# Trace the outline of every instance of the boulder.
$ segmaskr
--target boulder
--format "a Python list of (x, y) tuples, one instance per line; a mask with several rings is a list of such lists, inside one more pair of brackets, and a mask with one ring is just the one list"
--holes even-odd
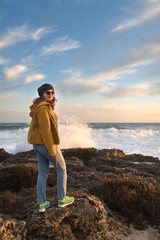
[(66, 149), (62, 151), (63, 153), (64, 158), (69, 157), (75, 156), (76, 157), (83, 160), (85, 162), (93, 158), (93, 157), (97, 157), (98, 153), (98, 150), (94, 148), (73, 148), (69, 149)]
[(0, 162), (2, 162), (4, 160), (13, 156), (14, 155), (10, 154), (7, 152), (2, 148), (0, 148)]
[(51, 201), (51, 207), (47, 209), (46, 213), (39, 214), (36, 208), (32, 213), (28, 211), (28, 215), (26, 220), (27, 224), (27, 239), (41, 240), (42, 239), (69, 240), (67, 239), (74, 240), (80, 239), (91, 240), (105, 240), (109, 239), (108, 233), (108, 229), (107, 218), (108, 215), (103, 205), (100, 200), (96, 197), (92, 195), (80, 194), (76, 199), (74, 203), (70, 207), (60, 209)]
[(27, 188), (33, 187), (36, 183), (38, 171), (38, 167), (36, 167), (33, 165), (28, 165), (23, 163), (21, 164), (11, 164), (0, 168), (0, 191), (10, 190), (12, 192), (18, 192), (24, 187), (29, 187)]

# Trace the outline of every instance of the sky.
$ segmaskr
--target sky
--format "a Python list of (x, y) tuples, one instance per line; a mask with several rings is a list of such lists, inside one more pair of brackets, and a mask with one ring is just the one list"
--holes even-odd
[(37, 88), (45, 83), (51, 84), (55, 87), (56, 104), (55, 111), (61, 120), (65, 118), (72, 119), (76, 118), (84, 122), (160, 122), (160, 4), (160, 0), (48, 0), (0, 0), (0, 122), (30, 122), (29, 107), (37, 96)]

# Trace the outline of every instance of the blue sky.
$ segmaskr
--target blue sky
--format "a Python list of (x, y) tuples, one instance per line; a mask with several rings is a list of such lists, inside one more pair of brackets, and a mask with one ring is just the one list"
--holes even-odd
[(160, 122), (160, 24), (160, 0), (125, 0), (121, 1), (117, 0), (0, 0), (0, 113), (0, 122), (30, 122), (28, 112), (33, 99), (37, 97), (37, 88), (44, 83), (51, 83), (55, 88), (57, 101), (56, 106), (56, 112), (61, 119), (64, 115), (70, 118), (77, 117), (81, 120), (87, 122)]

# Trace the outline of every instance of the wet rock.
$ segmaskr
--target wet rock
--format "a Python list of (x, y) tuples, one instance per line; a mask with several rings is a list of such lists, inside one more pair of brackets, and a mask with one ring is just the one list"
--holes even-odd
[[(11, 155), (3, 151), (0, 156), (4, 154), (4, 160), (0, 162), (0, 214), (6, 214), (6, 218), (2, 217), (4, 225), (0, 222), (0, 226), (5, 226), (1, 228), (6, 230), (0, 235), (0, 239), (22, 239), (26, 240), (33, 239), (53, 239), (58, 240), (73, 239), (78, 240), (82, 239), (88, 240), (93, 239), (118, 240), (123, 239), (119, 237), (121, 233), (126, 234), (131, 230), (120, 215), (116, 218), (118, 213), (113, 212), (108, 208), (107, 204), (102, 198), (91, 191), (92, 187), (106, 176), (106, 179), (119, 179), (120, 182), (124, 177), (132, 181), (140, 179), (145, 182), (147, 186), (153, 185), (158, 188), (160, 183), (160, 161), (154, 158), (136, 154), (130, 155), (125, 155), (124, 151), (113, 149), (108, 149), (98, 150), (94, 148), (78, 149), (67, 149), (62, 151), (67, 165), (68, 181), (67, 187), (69, 194), (75, 196), (75, 200), (74, 204), (66, 208), (62, 209), (57, 208), (57, 176), (55, 168), (50, 168), (49, 171), (47, 185), (47, 192), (48, 200), (51, 201), (51, 207), (43, 214), (39, 214), (36, 203), (36, 183), (38, 171), (37, 161), (34, 151), (22, 152), (15, 155)], [(119, 188), (116, 188), (116, 191), (113, 191), (116, 195)], [(97, 197), (89, 194), (95, 194)], [(113, 194), (110, 199), (113, 200)], [(21, 223), (23, 227), (20, 229)], [(105, 193), (106, 189), (102, 192)], [(13, 223), (15, 220), (15, 226)]]
[(67, 169), (73, 170), (77, 171), (75, 170), (79, 171), (83, 170), (85, 167), (83, 160), (80, 159), (76, 157), (72, 156), (73, 157), (66, 157), (65, 160), (67, 167)]
[(8, 166), (8, 164), (5, 168), (5, 166), (1, 167), (0, 172), (0, 191), (10, 190), (10, 191), (14, 192), (18, 192), (24, 187), (29, 187), (27, 188), (33, 187), (36, 183), (38, 168), (34, 166), (23, 164), (15, 164)]
[(36, 155), (34, 151), (35, 150), (29, 150), (31, 151), (24, 152), (20, 152), (14, 155), (15, 157), (28, 158), (35, 157)]
[(146, 156), (139, 154), (130, 154), (132, 155), (127, 155), (125, 156), (125, 160), (131, 161), (134, 162), (159, 162), (160, 161), (159, 158), (157, 158), (150, 156)]
[(58, 208), (52, 203), (51, 207), (42, 215), (38, 214), (37, 210), (34, 210), (31, 215), (29, 212), (26, 220), (27, 222), (27, 239), (45, 239), (47, 235), (47, 239), (66, 240), (70, 239), (77, 240), (75, 239), (96, 240), (105, 240), (109, 239), (108, 234), (107, 213), (103, 205), (100, 200), (96, 197), (91, 195), (82, 194), (78, 196), (73, 204), (67, 208), (61, 209)]
[(24, 221), (18, 221), (17, 219), (7, 218), (1, 215), (0, 218), (0, 239), (5, 240), (15, 239), (20, 240), (26, 239), (27, 231), (26, 226), (26, 222)]
[(69, 157), (75, 156), (76, 157), (80, 159), (84, 160), (84, 162), (85, 162), (98, 155), (98, 150), (94, 148), (70, 148), (72, 149), (67, 149), (63, 150), (63, 154), (64, 158)]
[(7, 162), (7, 164), (20, 164), (24, 163), (28, 164), (29, 163), (37, 165), (37, 161), (36, 157), (34, 157), (28, 156), (30, 157), (24, 156), (26, 157), (19, 156), (17, 157), (13, 155), (14, 156), (10, 156), (12, 157), (6, 159), (2, 162), (1, 162), (4, 166)]
[(14, 155), (10, 154), (7, 152), (2, 148), (0, 150), (0, 162), (4, 161), (4, 160), (13, 156)]
[(123, 158), (127, 155), (121, 150), (115, 149), (103, 149), (98, 151), (98, 156), (101, 155), (105, 155), (106, 157), (113, 156)]

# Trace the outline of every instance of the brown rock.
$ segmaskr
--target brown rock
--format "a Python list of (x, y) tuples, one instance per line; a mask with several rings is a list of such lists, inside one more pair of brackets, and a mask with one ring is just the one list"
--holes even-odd
[(130, 161), (137, 162), (159, 162), (159, 159), (151, 156), (146, 156), (139, 154), (132, 154), (130, 155), (126, 155), (125, 159)]
[(22, 157), (20, 158), (24, 157), (26, 158), (27, 157), (35, 157), (36, 154), (35, 154), (34, 150), (29, 150), (31, 151), (24, 152), (20, 152), (14, 155), (16, 157)]
[(2, 162), (4, 160), (13, 156), (14, 155), (10, 154), (7, 152), (2, 148), (0, 150), (0, 162)]
[[(118, 234), (127, 233), (128, 228), (122, 220), (122, 217), (116, 219), (115, 214), (109, 210), (106, 203), (98, 198), (92, 195), (91, 188), (105, 176), (109, 178), (121, 179), (125, 176), (131, 179), (138, 179), (140, 178), (148, 184), (153, 184), (159, 187), (160, 181), (160, 161), (154, 158), (136, 154), (130, 155), (125, 155), (124, 151), (113, 149), (108, 149), (98, 150), (94, 148), (78, 149), (67, 149), (62, 151), (66, 161), (68, 176), (68, 190), (70, 194), (75, 196), (75, 203), (68, 207), (63, 209), (58, 209), (56, 198), (57, 191), (56, 187), (57, 177), (55, 168), (50, 169), (48, 176), (47, 187), (47, 196), (51, 203), (51, 207), (44, 213), (40, 214), (34, 201), (36, 201), (36, 183), (38, 171), (37, 162), (35, 155), (33, 151), (24, 152), (13, 155), (8, 154), (3, 150), (0, 155), (4, 159), (0, 164), (0, 208), (1, 214), (9, 214), (5, 217), (1, 215), (0, 226), (1, 231), (0, 239), (18, 239), (31, 240), (48, 239), (63, 240), (67, 239), (84, 240), (104, 239), (106, 240), (121, 239)], [(134, 163), (139, 161), (139, 165)], [(104, 189), (104, 194), (107, 189)]]
[(14, 192), (18, 192), (24, 187), (33, 187), (36, 183), (38, 168), (33, 165), (29, 165), (25, 164), (21, 163), (23, 164), (14, 164), (1, 167), (0, 172), (0, 191), (10, 190), (10, 191)]
[(95, 158), (98, 154), (98, 150), (94, 148), (73, 148), (69, 149), (63, 150), (63, 156), (66, 157), (70, 157), (74, 156), (80, 159), (84, 160), (84, 162), (85, 162), (93, 158), (94, 156)]
[(107, 213), (103, 205), (100, 200), (96, 197), (91, 195), (82, 194), (78, 196), (72, 205), (64, 209), (60, 209), (52, 203), (50, 208), (48, 208), (45, 214), (39, 214), (36, 208), (32, 214), (28, 213), (27, 222), (27, 239), (33, 239), (38, 240), (42, 239), (46, 239), (65, 240), (69, 240), (67, 239), (74, 240), (78, 239), (93, 240), (105, 240), (109, 239), (107, 235), (108, 235)]
[(98, 155), (105, 155), (107, 157), (113, 156), (122, 158), (126, 156), (126, 155), (122, 150), (114, 149), (103, 149), (98, 151)]
[(26, 239), (27, 230), (26, 227), (26, 222), (24, 221), (18, 221), (17, 219), (7, 218), (9, 219), (4, 218), (6, 217), (0, 216), (0, 239), (5, 240), (15, 239), (19, 240)]

